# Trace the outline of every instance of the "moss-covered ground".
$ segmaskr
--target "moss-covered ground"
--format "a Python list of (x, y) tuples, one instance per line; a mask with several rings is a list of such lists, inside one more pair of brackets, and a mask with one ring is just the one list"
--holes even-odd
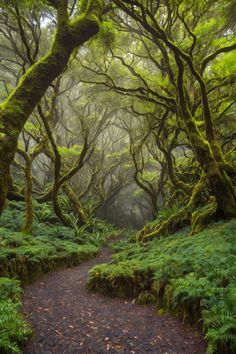
[(109, 264), (102, 264), (94, 267), (89, 273), (88, 287), (94, 291), (98, 291), (112, 296), (131, 297), (142, 303), (154, 303), (158, 305), (160, 315), (163, 311), (170, 311), (175, 314), (182, 316), (184, 320), (196, 323), (203, 328), (208, 344), (208, 353), (227, 353), (236, 351), (236, 219), (229, 222), (221, 222), (210, 225), (203, 231), (190, 237), (190, 230), (186, 228), (175, 234), (167, 237), (155, 239), (145, 244), (138, 244), (133, 241), (135, 237), (130, 237), (126, 240), (117, 242), (114, 246), (113, 262)]

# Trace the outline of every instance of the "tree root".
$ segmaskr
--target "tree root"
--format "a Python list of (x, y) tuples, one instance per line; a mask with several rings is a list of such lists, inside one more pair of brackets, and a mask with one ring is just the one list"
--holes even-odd
[(174, 214), (165, 221), (159, 223), (156, 227), (154, 231), (149, 233), (144, 232), (148, 230), (144, 228), (138, 235), (137, 240), (139, 242), (145, 242), (149, 241), (155, 237), (158, 236), (162, 235), (166, 235), (171, 232), (175, 230), (177, 226), (180, 227), (181, 225), (185, 225), (189, 222), (191, 215), (189, 204), (183, 208), (175, 214)]
[[(200, 195), (203, 192), (207, 185), (207, 179), (205, 175), (202, 175), (200, 179), (193, 189), (192, 195), (187, 205), (180, 210), (176, 213), (172, 215), (165, 221), (158, 223), (154, 230), (150, 232), (148, 226), (144, 227), (141, 231), (137, 236), (137, 242), (146, 242), (158, 236), (162, 235), (166, 235), (171, 232), (175, 231), (176, 229), (191, 223), (191, 217), (194, 209), (199, 202)], [(197, 227), (198, 219), (196, 213), (195, 218), (195, 228)]]
[(191, 235), (195, 234), (203, 230), (213, 219), (216, 215), (217, 207), (216, 199), (213, 197), (211, 197), (206, 207), (192, 213), (191, 228), (192, 228), (191, 233)]

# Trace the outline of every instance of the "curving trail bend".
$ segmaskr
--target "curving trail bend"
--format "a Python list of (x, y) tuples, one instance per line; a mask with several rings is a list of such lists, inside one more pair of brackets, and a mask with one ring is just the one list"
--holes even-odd
[(86, 280), (89, 269), (95, 265), (109, 260), (109, 250), (105, 248), (97, 258), (70, 269), (59, 270), (45, 275), (33, 284), (26, 287), (23, 299), (23, 312), (26, 318), (31, 324), (35, 333), (33, 337), (24, 348), (24, 354), (103, 354), (107, 353), (116, 354), (144, 354), (148, 353), (167, 354), (202, 354), (206, 352), (206, 344), (202, 335), (194, 329), (182, 325), (181, 321), (168, 315), (162, 316), (157, 316), (154, 306), (144, 306), (120, 299), (106, 297), (99, 294), (89, 293), (86, 289)]

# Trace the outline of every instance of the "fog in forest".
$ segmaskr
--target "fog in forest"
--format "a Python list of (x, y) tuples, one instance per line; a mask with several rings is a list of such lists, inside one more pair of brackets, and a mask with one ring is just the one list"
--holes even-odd
[[(0, 316), (0, 352), (5, 354), (76, 353), (188, 353), (207, 354), (236, 352), (236, 241), (236, 54), (236, 0), (38, 0), (0, 0)], [(44, 274), (43, 281), (34, 282)]]

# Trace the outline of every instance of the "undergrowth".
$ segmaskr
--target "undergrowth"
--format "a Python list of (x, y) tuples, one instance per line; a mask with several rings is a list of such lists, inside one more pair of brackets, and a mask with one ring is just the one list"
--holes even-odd
[(62, 266), (71, 266), (76, 265), (96, 255), (98, 251), (98, 246), (88, 243), (81, 245), (72, 241), (58, 239), (54, 237), (45, 236), (35, 237), (34, 236), (18, 232), (13, 232), (4, 228), (0, 228), (0, 276), (17, 277), (23, 281), (21, 282), (28, 283), (33, 281), (36, 279), (42, 274)]
[(207, 353), (228, 353), (236, 351), (236, 220), (215, 223), (200, 233), (189, 237), (189, 229), (185, 229), (171, 236), (154, 240), (142, 245), (134, 243), (130, 240), (120, 241), (114, 246), (115, 252), (112, 264), (104, 264), (96, 266), (90, 271), (88, 283), (89, 288), (109, 295), (135, 298), (140, 302), (155, 302), (159, 308), (179, 314), (186, 320), (201, 324), (208, 342)]
[(7, 353), (11, 353), (20, 354), (21, 351), (18, 345), (26, 341), (28, 337), (32, 334), (32, 332), (28, 324), (24, 320), (22, 316), (19, 312), (21, 304), (20, 299), (22, 292), (20, 285), (20, 281), (7, 278), (0, 278), (0, 352), (4, 354)]
[[(115, 235), (120, 232), (113, 226), (104, 222), (104, 221), (94, 218), (90, 219), (86, 224), (79, 228), (77, 227), (74, 229), (63, 226), (56, 216), (50, 203), (46, 203), (40, 204), (34, 201), (34, 216), (32, 236), (39, 237), (43, 237), (48, 236), (50, 239), (54, 238), (56, 239), (67, 240), (82, 244), (90, 243), (99, 246), (106, 244), (107, 240)], [(25, 213), (25, 203), (17, 201), (9, 201), (7, 207), (3, 212), (0, 219), (0, 226), (10, 231), (19, 232), (23, 228)]]

